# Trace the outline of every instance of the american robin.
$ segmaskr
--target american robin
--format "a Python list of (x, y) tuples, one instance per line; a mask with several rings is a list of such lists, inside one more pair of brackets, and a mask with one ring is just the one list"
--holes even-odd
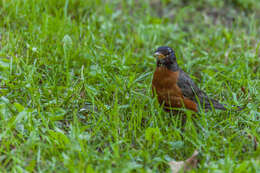
[(200, 107), (206, 110), (210, 110), (214, 107), (215, 109), (226, 110), (223, 104), (220, 103), (216, 100), (209, 98), (205, 92), (201, 91), (193, 81), (178, 65), (176, 58), (175, 53), (172, 48), (166, 46), (162, 46), (157, 49), (154, 55), (156, 56), (157, 60), (157, 66), (153, 76), (152, 85), (153, 92), (156, 92), (157, 97), (160, 104), (163, 105), (164, 110), (170, 111), (174, 108), (179, 108), (184, 107), (193, 111), (198, 112)]

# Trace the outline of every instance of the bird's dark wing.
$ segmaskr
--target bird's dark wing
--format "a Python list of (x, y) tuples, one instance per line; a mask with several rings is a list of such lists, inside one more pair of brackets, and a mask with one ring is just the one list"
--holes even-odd
[(179, 74), (178, 80), (177, 84), (180, 89), (181, 87), (181, 90), (184, 96), (185, 97), (197, 103), (197, 104), (199, 103), (201, 107), (205, 107), (205, 109), (212, 109), (212, 105), (215, 109), (219, 109), (226, 110), (226, 108), (221, 104), (217, 101), (208, 97), (205, 92), (201, 91), (193, 81), (184, 71), (180, 69)]

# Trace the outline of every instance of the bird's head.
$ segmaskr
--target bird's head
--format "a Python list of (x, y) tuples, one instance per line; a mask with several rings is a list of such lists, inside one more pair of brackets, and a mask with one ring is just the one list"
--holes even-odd
[(160, 65), (167, 65), (165, 66), (172, 64), (176, 62), (176, 58), (175, 53), (172, 48), (171, 48), (167, 46), (162, 46), (160, 47), (155, 51), (154, 56), (155, 56), (157, 60), (157, 64)]

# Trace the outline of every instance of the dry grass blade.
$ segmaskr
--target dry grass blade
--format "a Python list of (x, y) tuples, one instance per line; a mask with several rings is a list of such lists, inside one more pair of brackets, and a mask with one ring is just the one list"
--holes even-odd
[(172, 173), (178, 173), (183, 170), (185, 172), (193, 168), (196, 168), (198, 164), (198, 156), (199, 152), (196, 150), (195, 150), (192, 156), (186, 160), (184, 161), (173, 161), (169, 162), (170, 168), (171, 166)]

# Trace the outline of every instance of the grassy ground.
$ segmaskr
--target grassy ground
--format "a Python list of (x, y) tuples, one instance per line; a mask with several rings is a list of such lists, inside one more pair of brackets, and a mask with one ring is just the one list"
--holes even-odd
[[(17, 0), (0, 0), (0, 171), (25, 172), (112, 172), (171, 172), (167, 163), (171, 160), (183, 160), (189, 157), (195, 149), (200, 151), (200, 163), (196, 171), (205, 172), (260, 172), (260, 150), (259, 146), (254, 150), (254, 141), (247, 136), (250, 134), (260, 140), (259, 114), (260, 108), (260, 41), (260, 3), (256, 0), (239, 0), (221, 1), (215, 0), (201, 1), (156, 1), (111, 1), (91, 0), (87, 1)], [(243, 112), (227, 111), (213, 111), (194, 116), (189, 111), (185, 111), (188, 117), (184, 132), (181, 131), (181, 115), (172, 116), (164, 112), (152, 97), (151, 88), (152, 75), (155, 68), (155, 60), (152, 56), (153, 51), (160, 45), (169, 45), (175, 49), (180, 66), (195, 80), (197, 84), (211, 96), (230, 106), (235, 105), (247, 106)]]

